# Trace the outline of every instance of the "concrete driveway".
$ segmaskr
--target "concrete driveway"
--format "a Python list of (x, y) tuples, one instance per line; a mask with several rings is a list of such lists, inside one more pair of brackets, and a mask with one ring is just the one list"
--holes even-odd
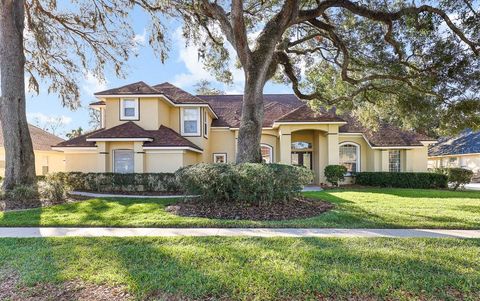
[(480, 183), (471, 183), (466, 185), (465, 184), (465, 189), (470, 190), (479, 190), (480, 192)]

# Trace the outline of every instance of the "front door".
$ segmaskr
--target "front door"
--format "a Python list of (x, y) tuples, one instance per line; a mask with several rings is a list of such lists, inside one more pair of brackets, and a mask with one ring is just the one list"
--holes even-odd
[(312, 152), (304, 151), (302, 152), (296, 151), (291, 153), (291, 164), (294, 165), (299, 166), (303, 166), (311, 170), (313, 169), (312, 158)]

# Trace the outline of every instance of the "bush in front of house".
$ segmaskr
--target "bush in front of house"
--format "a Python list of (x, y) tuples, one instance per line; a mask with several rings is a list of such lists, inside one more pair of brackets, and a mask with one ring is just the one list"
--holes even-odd
[(41, 198), (49, 201), (55, 203), (60, 203), (66, 200), (68, 196), (68, 192), (70, 191), (70, 187), (59, 177), (55, 174), (50, 174), (45, 176), (43, 180), (38, 182), (38, 191)]
[(257, 205), (266, 205), (275, 202), (287, 201), (298, 195), (302, 191), (303, 186), (313, 181), (313, 172), (305, 168), (288, 165), (278, 164), (249, 163), (239, 164), (216, 164), (200, 163), (178, 170), (176, 174), (179, 185), (189, 194), (200, 195), (203, 200), (217, 202), (242, 202)]
[(420, 189), (439, 188), (447, 188), (448, 180), (446, 175), (437, 173), (419, 172), (360, 172), (356, 174), (355, 183), (359, 185), (370, 186), (390, 187), (405, 188), (416, 188)]
[(327, 165), (324, 170), (325, 176), (328, 182), (335, 186), (338, 186), (340, 181), (342, 181), (345, 179), (344, 177), (347, 172), (347, 168), (345, 166), (341, 165)]
[(49, 179), (62, 182), (69, 190), (85, 191), (108, 192), (180, 192), (174, 173), (135, 173), (128, 174), (112, 173), (92, 173), (70, 172), (61, 172), (49, 175)]
[(436, 173), (443, 174), (447, 176), (448, 178), (448, 183), (450, 183), (454, 186), (451, 187), (455, 190), (456, 190), (460, 187), (462, 187), (466, 184), (470, 183), (470, 182), (474, 175), (473, 171), (463, 168), (440, 168), (435, 170)]
[(5, 198), (6, 198), (11, 201), (18, 202), (26, 202), (34, 200), (38, 200), (39, 197), (38, 188), (36, 185), (17, 185), (12, 188), (12, 189), (5, 192)]

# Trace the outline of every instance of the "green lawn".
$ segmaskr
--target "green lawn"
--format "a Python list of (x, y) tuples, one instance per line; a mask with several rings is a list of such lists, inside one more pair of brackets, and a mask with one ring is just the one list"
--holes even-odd
[(47, 208), (14, 212), (0, 213), (0, 226), (108, 226), (131, 227), (244, 227), (328, 227), (351, 228), (423, 228), (480, 229), (480, 192), (402, 189), (375, 189), (339, 190), (307, 193), (306, 196), (318, 198), (334, 203), (336, 208), (329, 212), (313, 218), (274, 222), (260, 222), (244, 220), (224, 220), (200, 218), (183, 218), (164, 211), (165, 207), (173, 200), (93, 199), (83, 202), (54, 206)]
[(56, 283), (76, 279), (89, 283), (118, 285), (131, 292), (139, 299), (151, 294), (164, 296), (214, 300), (317, 300), (323, 297), (338, 300), (353, 296), (357, 300), (480, 300), (480, 240), (430, 239), (378, 239), (250, 238), (210, 238), (67, 238), (45, 239), (0, 239), (0, 267), (20, 274), (20, 287), (27, 287), (39, 283)]

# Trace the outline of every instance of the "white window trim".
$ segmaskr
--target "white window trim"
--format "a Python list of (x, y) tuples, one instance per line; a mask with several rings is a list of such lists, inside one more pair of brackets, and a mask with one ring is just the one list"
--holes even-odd
[[(124, 98), (121, 98), (120, 101), (120, 120), (139, 120), (139, 98), (134, 98), (136, 97), (126, 98), (128, 97)], [(135, 115), (133, 116), (125, 116), (124, 113), (124, 101), (126, 100), (134, 100), (135, 102)]]
[[(391, 172), (402, 172), (402, 150), (398, 149), (392, 149), (388, 150), (388, 159), (389, 157), (388, 164), (388, 171)], [(399, 170), (397, 171), (391, 171), (390, 168), (390, 153), (393, 151), (398, 152), (399, 168)]]
[[(199, 107), (197, 108), (182, 108), (181, 111), (181, 132), (182, 136), (197, 136), (197, 137), (202, 135), (202, 131), (203, 131), (201, 124), (201, 112)], [(198, 115), (197, 122), (197, 132), (195, 133), (185, 133), (184, 128), (184, 115), (185, 109), (189, 109), (188, 110), (194, 109), (197, 110), (197, 117)]]
[(269, 163), (274, 163), (273, 150), (273, 146), (272, 146), (268, 144), (261, 143), (260, 146), (263, 147), (267, 147), (269, 150), (270, 160), (271, 162)]
[(134, 156), (133, 159), (132, 163), (133, 165), (133, 172), (131, 173), (135, 173), (135, 151), (132, 149), (114, 149), (112, 152), (112, 172), (115, 173), (119, 173), (114, 169), (116, 168), (115, 163), (115, 152), (119, 150), (122, 151), (132, 151)]
[[(358, 143), (347, 141), (346, 141), (339, 144), (339, 157), (340, 155), (340, 147), (346, 145), (354, 145), (356, 148), (356, 158), (357, 156), (356, 168), (355, 172), (360, 172), (361, 170), (361, 147)], [(351, 173), (349, 172), (346, 173), (347, 176), (351, 176)]]
[(203, 109), (203, 126), (202, 130), (203, 132), (203, 136), (206, 138), (208, 138), (209, 127), (208, 122), (208, 111), (205, 109)]
[(216, 160), (217, 157), (222, 157), (224, 158), (224, 162), (227, 163), (228, 163), (227, 158), (227, 153), (214, 153), (213, 156), (213, 163), (217, 163)]

